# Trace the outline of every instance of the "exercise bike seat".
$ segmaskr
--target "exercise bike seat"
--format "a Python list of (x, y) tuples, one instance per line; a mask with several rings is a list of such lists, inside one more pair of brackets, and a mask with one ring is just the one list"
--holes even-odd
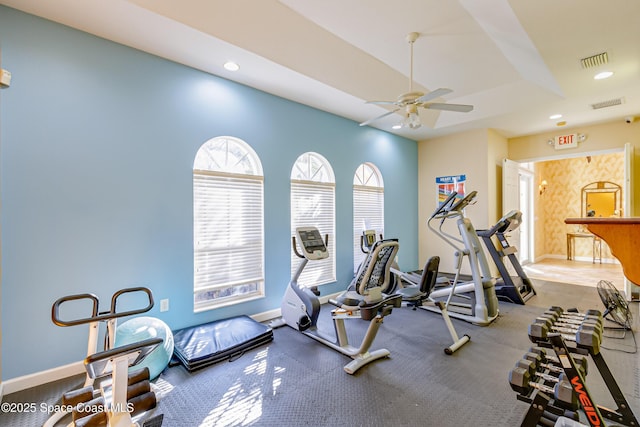
[[(411, 305), (418, 306), (423, 301), (429, 298), (430, 295), (436, 285), (440, 259), (438, 256), (432, 256), (426, 263), (420, 277), (419, 283), (412, 283), (396, 290), (396, 295), (399, 295), (403, 301), (410, 303)], [(407, 283), (404, 279), (401, 283)]]

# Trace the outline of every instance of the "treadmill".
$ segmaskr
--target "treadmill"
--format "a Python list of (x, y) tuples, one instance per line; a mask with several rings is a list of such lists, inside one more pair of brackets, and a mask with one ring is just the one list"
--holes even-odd
[[(522, 267), (516, 254), (518, 250), (509, 244), (504, 234), (517, 229), (520, 225), (522, 221), (522, 213), (517, 210), (513, 210), (506, 214), (492, 227), (486, 230), (476, 230), (477, 235), (482, 238), (499, 272), (501, 277), (496, 280), (495, 289), (498, 299), (507, 301), (513, 303), (524, 305), (526, 301), (537, 294), (531, 281), (527, 276)], [(518, 276), (512, 276), (508, 271), (504, 261), (505, 256), (509, 260)], [(497, 245), (492, 238), (495, 234), (497, 238)]]

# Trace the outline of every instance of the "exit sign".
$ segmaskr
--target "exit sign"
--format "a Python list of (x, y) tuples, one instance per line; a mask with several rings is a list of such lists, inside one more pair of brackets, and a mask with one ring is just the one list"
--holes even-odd
[(574, 148), (578, 146), (578, 134), (570, 134), (568, 135), (555, 136), (555, 143), (554, 147), (556, 150), (561, 149)]

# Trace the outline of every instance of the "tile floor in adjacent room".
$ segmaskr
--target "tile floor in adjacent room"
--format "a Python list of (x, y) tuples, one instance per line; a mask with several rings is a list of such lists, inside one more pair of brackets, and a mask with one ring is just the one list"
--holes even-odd
[(538, 262), (523, 266), (528, 277), (534, 279), (575, 284), (585, 286), (596, 287), (599, 280), (605, 280), (611, 282), (616, 288), (620, 290), (624, 289), (624, 277), (621, 265), (617, 263), (594, 263), (587, 261), (579, 261), (551, 258), (547, 258)]

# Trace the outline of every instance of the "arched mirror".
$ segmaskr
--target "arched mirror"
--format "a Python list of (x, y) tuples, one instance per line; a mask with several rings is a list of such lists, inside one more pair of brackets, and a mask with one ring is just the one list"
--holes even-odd
[(581, 209), (583, 217), (604, 217), (621, 216), (621, 186), (612, 182), (604, 181), (597, 181), (584, 186), (581, 191), (582, 197)]

